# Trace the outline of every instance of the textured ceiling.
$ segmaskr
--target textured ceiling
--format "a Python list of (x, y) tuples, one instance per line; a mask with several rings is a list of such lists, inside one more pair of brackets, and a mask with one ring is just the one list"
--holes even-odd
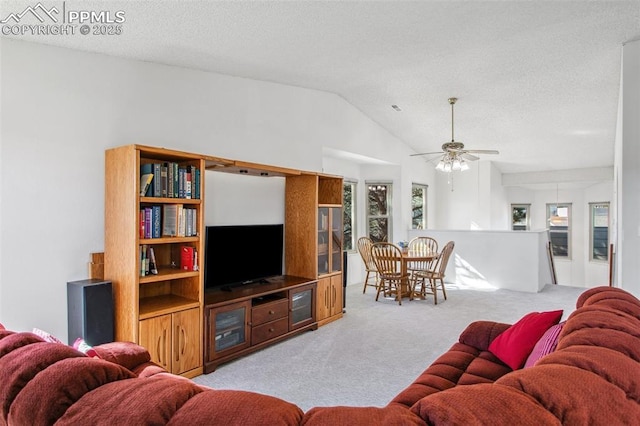
[[(93, 10), (123, 10), (126, 14), (123, 35), (110, 37), (31, 37), (33, 41), (134, 59), (168, 64), (328, 91), (337, 94), (419, 152), (434, 151), (451, 138), (451, 113), (447, 98), (458, 97), (455, 109), (455, 139), (464, 142), (468, 149), (497, 149), (501, 153), (490, 158), (503, 173), (612, 166), (617, 114), (622, 46), (625, 42), (640, 39), (640, 0), (628, 1), (410, 1), (153, 1), (67, 1), (65, 6)], [(1, 16), (22, 10), (28, 2), (2, 0)], [(42, 1), (45, 6), (63, 3)], [(390, 107), (394, 104), (400, 106), (400, 113)]]

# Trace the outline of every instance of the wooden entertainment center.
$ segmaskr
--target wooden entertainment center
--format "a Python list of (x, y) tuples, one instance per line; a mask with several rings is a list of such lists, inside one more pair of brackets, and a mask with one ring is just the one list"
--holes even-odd
[[(105, 155), (105, 235), (104, 278), (112, 281), (116, 316), (115, 331), (116, 340), (133, 341), (147, 348), (153, 361), (174, 373), (189, 377), (214, 371), (218, 365), (342, 317), (343, 313), (342, 256), (342, 177), (140, 145), (129, 145), (106, 150)], [(228, 290), (204, 290), (204, 246), (205, 171), (222, 172), (285, 179), (284, 275), (260, 282)], [(172, 166), (185, 172), (185, 189), (168, 194), (155, 177), (157, 193), (141, 193), (141, 171), (143, 166), (157, 171)], [(178, 233), (164, 234), (164, 221), (166, 212), (189, 210), (185, 224), (178, 221)], [(181, 262), (184, 251), (190, 254), (193, 264)]]

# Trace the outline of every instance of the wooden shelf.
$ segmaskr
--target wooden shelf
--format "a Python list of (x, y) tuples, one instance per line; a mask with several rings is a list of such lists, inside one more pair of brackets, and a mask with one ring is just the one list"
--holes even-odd
[(190, 237), (166, 237), (146, 239), (140, 239), (139, 242), (141, 244), (146, 244), (150, 245), (157, 244), (179, 244), (192, 242), (196, 242), (200, 240), (200, 236), (194, 236)]
[(199, 307), (199, 301), (190, 299), (175, 295), (162, 295), (153, 297), (145, 298), (140, 299), (139, 314), (139, 319), (141, 320), (162, 315), (170, 314), (179, 311)]
[(185, 278), (196, 277), (199, 275), (200, 271), (183, 271), (183, 270), (166, 267), (160, 267), (157, 275), (149, 275), (142, 277), (141, 275), (139, 282), (141, 284), (159, 282)]
[(175, 198), (153, 197), (140, 197), (140, 203), (149, 204), (187, 204), (194, 205), (201, 204), (202, 200), (201, 199), (187, 198)]

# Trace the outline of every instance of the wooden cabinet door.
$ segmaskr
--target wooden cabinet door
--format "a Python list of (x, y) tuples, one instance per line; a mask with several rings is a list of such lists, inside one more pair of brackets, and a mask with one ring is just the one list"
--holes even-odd
[(342, 312), (343, 306), (343, 291), (342, 274), (340, 274), (331, 276), (330, 295), (330, 313), (329, 311), (330, 316), (336, 315)]
[(139, 321), (139, 344), (147, 349), (151, 356), (151, 360), (164, 368), (168, 371), (171, 371), (171, 326), (172, 320), (170, 314), (151, 318)]
[(211, 362), (220, 357), (233, 353), (250, 346), (250, 329), (251, 301), (249, 300), (206, 310), (205, 322), (206, 332), (206, 347), (205, 362)]
[(317, 287), (316, 312), (316, 321), (320, 321), (327, 318), (331, 315), (330, 311), (331, 303), (331, 277), (326, 277), (318, 280)]
[(180, 374), (193, 369), (201, 365), (200, 319), (200, 310), (196, 308), (178, 312), (172, 315), (172, 352), (173, 356), (171, 372), (175, 374)]

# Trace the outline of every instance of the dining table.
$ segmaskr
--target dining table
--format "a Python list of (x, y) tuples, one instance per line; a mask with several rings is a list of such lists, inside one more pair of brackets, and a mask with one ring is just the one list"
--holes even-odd
[(430, 262), (436, 259), (440, 255), (436, 252), (428, 250), (413, 250), (406, 248), (402, 248), (402, 275), (407, 277), (407, 279), (403, 280), (402, 287), (402, 297), (411, 297), (411, 288), (409, 266), (412, 262)]

